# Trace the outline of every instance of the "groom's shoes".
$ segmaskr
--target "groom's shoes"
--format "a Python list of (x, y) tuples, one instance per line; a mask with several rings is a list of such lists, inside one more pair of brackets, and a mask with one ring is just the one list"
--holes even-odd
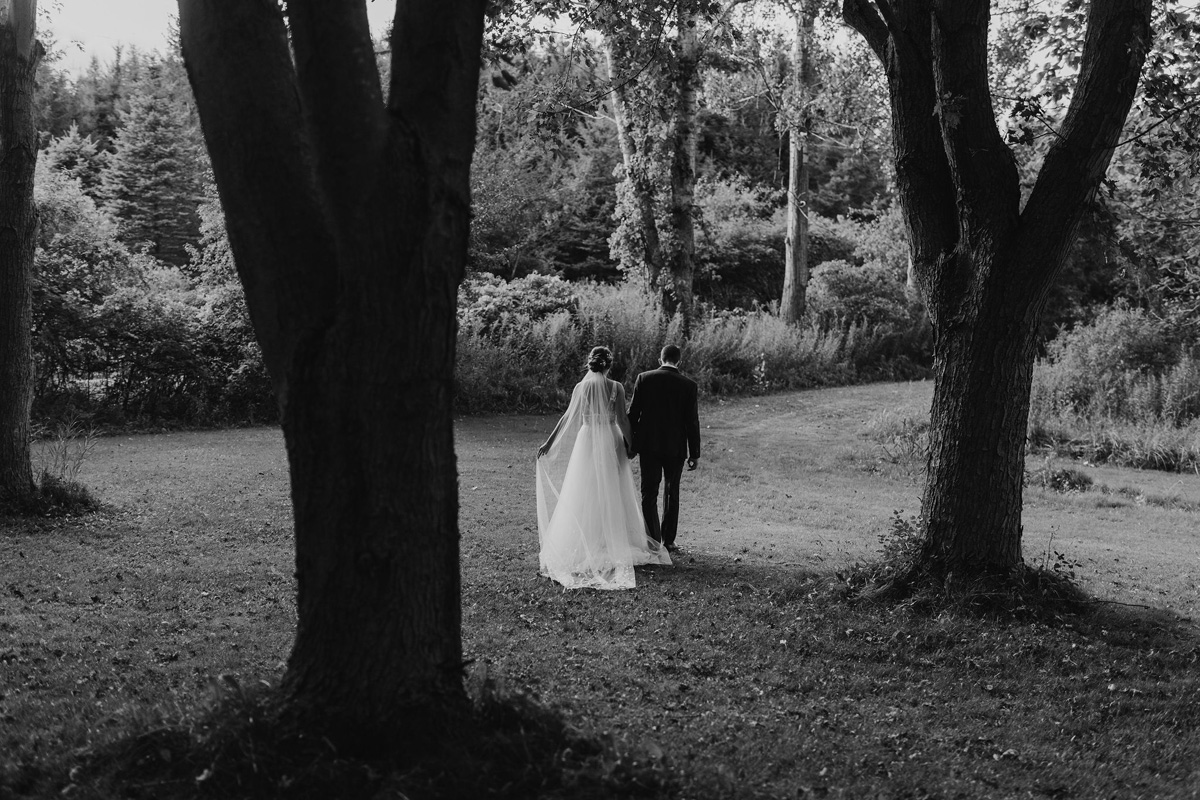
[(679, 549), (677, 545), (673, 543), (668, 543), (664, 545), (665, 549), (672, 554), (676, 553)]

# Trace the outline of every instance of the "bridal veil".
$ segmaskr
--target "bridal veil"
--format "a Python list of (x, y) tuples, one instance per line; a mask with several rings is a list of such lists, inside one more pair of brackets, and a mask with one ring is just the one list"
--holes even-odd
[(561, 425), (548, 453), (537, 461), (536, 491), (540, 548), (540, 573), (570, 588), (625, 589), (635, 586), (634, 566), (640, 564), (671, 564), (668, 553), (647, 535), (618, 417), (624, 417), (623, 390), (602, 373), (590, 372), (576, 386)]

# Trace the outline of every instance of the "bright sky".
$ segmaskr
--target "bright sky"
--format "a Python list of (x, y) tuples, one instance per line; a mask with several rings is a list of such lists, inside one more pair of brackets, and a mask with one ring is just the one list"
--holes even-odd
[[(53, 35), (64, 57), (57, 66), (77, 73), (84, 69), (94, 54), (103, 62), (109, 61), (117, 44), (132, 45), (143, 51), (164, 50), (167, 45), (166, 33), (169, 19), (178, 15), (177, 0), (40, 0), (38, 6), (50, 14), (49, 24), (44, 17), (39, 19), (39, 28)], [(381, 33), (393, 16), (396, 0), (368, 0), (368, 12), (375, 35)]]

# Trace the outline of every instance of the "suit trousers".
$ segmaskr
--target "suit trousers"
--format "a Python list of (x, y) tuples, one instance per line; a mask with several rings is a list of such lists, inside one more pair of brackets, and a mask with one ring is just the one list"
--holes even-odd
[[(649, 536), (665, 545), (674, 545), (678, 527), (681, 477), (685, 461), (682, 457), (663, 457), (658, 454), (643, 452), (638, 455), (640, 460), (642, 511)], [(666, 484), (663, 493), (663, 513), (660, 525), (658, 510), (659, 484)]]

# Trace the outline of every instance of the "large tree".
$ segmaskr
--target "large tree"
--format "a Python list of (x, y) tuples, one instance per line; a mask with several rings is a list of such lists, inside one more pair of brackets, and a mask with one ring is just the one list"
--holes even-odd
[(941, 584), (982, 576), (1012, 576), (1021, 564), (1021, 518), (1026, 430), (1038, 318), (1077, 230), (1086, 202), (1101, 182), (1135, 94), (1142, 63), (1151, 41), (1151, 0), (1092, 0), (1079, 61), (1079, 78), (1066, 115), (1027, 199), (1023, 201), (1015, 158), (999, 132), (988, 78), (989, 1), (973, 0), (843, 0), (843, 18), (863, 36), (884, 67), (889, 87), (898, 192), (910, 237), (914, 273), (926, 301), (935, 334), (935, 381), (927, 478), (921, 509), (928, 530), (916, 573)]
[(285, 13), (276, 0), (179, 0), (182, 47), (227, 224), (229, 239), (256, 332), (278, 396), (290, 470), (295, 526), (299, 625), (282, 686), (286, 709), (300, 725), (318, 730), (341, 748), (354, 750), (428, 735), (430, 725), (463, 700), (457, 483), (451, 415), (456, 296), (467, 252), (470, 165), (475, 137), (475, 107), (485, 5), (483, 0), (407, 0), (397, 3), (391, 43), (391, 87), (385, 103), (363, 1), (288, 0)]
[(35, 74), (44, 50), (35, 37), (36, 0), (0, 0), (0, 504), (29, 500), (36, 492), (30, 457), (30, 413), (33, 385), (33, 370), (31, 348), (32, 304), (32, 272), (38, 219), (33, 199), (34, 173), (38, 148), (34, 117)]

